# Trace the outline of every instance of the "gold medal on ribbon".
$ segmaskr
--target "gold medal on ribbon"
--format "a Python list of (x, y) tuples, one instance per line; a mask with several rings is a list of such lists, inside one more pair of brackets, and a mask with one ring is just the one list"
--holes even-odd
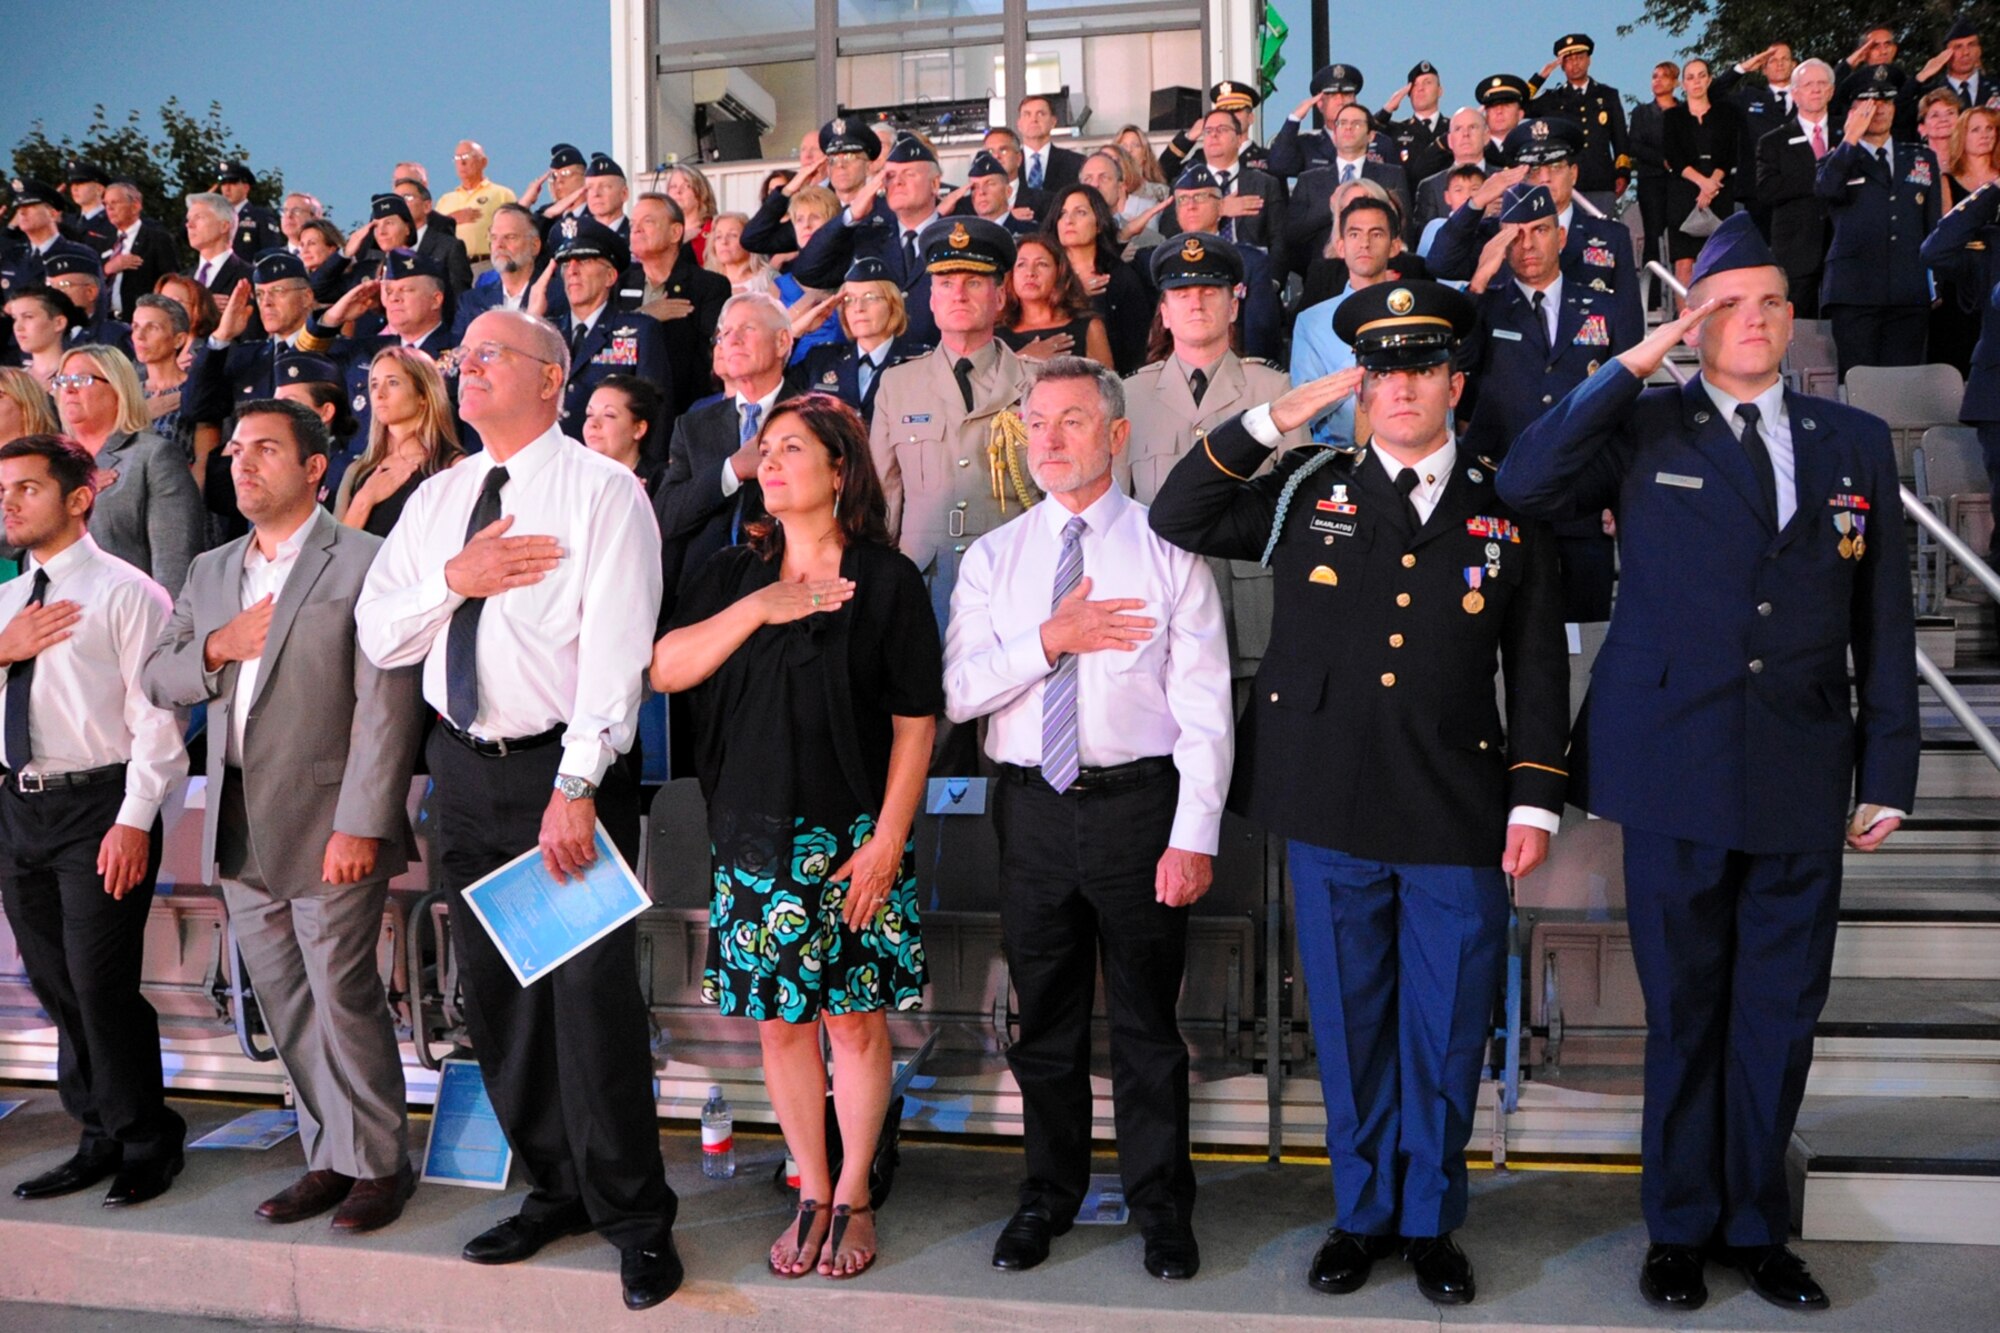
[(1462, 606), (1468, 613), (1477, 614), (1483, 610), (1485, 603), (1483, 593), (1477, 589), (1472, 589), (1467, 592), (1462, 599)]
[(1485, 605), (1485, 599), (1480, 587), (1488, 570), (1484, 567), (1475, 565), (1462, 568), (1462, 575), (1470, 590), (1461, 598), (1461, 605), (1467, 613), (1476, 614), (1482, 611)]

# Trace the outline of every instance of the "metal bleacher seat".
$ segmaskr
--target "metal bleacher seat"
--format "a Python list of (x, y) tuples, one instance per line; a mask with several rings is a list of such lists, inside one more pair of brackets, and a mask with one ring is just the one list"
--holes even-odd
[[(1925, 431), (1913, 456), (1913, 489), (1930, 509), (1976, 551), (1986, 551), (1993, 532), (1990, 483), (1975, 429), (1963, 426), (1937, 426)], [(1926, 604), (1920, 610), (1936, 611), (1950, 591), (1952, 562), (1950, 554), (1920, 525), (1915, 528), (1920, 597)]]
[(1830, 322), (1821, 320), (1797, 320), (1794, 324), (1792, 341), (1784, 363), (1784, 371), (1798, 393), (1829, 398), (1838, 398), (1839, 378)]
[(1844, 384), (1849, 405), (1882, 418), (1890, 428), (1901, 476), (1908, 481), (1914, 474), (1913, 457), (1925, 431), (1933, 427), (1957, 425), (1965, 381), (1955, 367), (1940, 362), (1918, 366), (1898, 367), (1855, 366), (1848, 373)]

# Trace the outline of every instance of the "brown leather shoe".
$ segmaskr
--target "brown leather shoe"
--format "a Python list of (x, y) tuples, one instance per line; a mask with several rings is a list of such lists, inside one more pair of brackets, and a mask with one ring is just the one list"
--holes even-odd
[(359, 1179), (335, 1213), (331, 1223), (332, 1229), (349, 1233), (369, 1232), (387, 1226), (399, 1218), (406, 1203), (414, 1193), (418, 1181), (415, 1171), (406, 1160), (397, 1173), (391, 1176)]
[(294, 1223), (320, 1214), (334, 1207), (347, 1197), (355, 1182), (353, 1178), (330, 1170), (315, 1170), (308, 1172), (286, 1189), (261, 1203), (255, 1210), (257, 1217), (275, 1224)]

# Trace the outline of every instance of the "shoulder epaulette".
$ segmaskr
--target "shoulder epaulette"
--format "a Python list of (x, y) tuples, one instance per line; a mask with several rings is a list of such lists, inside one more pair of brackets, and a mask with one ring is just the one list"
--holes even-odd
[(1271, 360), (1263, 357), (1241, 356), (1239, 360), (1241, 364), (1250, 365), (1256, 365), (1279, 371), (1286, 369), (1279, 366)]

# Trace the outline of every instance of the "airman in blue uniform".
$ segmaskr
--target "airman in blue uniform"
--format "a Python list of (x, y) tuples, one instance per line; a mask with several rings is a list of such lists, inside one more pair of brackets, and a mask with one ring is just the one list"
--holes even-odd
[(653, 383), (671, 400), (672, 391), (665, 339), (657, 321), (648, 315), (613, 308), (611, 297), (631, 262), (625, 238), (592, 218), (568, 217), (554, 230), (560, 244), (554, 257), (568, 298), (568, 307), (551, 321), (570, 345), (570, 364), (559, 424), (571, 437), (580, 439), (585, 411), (594, 388), (611, 374), (633, 375)]

